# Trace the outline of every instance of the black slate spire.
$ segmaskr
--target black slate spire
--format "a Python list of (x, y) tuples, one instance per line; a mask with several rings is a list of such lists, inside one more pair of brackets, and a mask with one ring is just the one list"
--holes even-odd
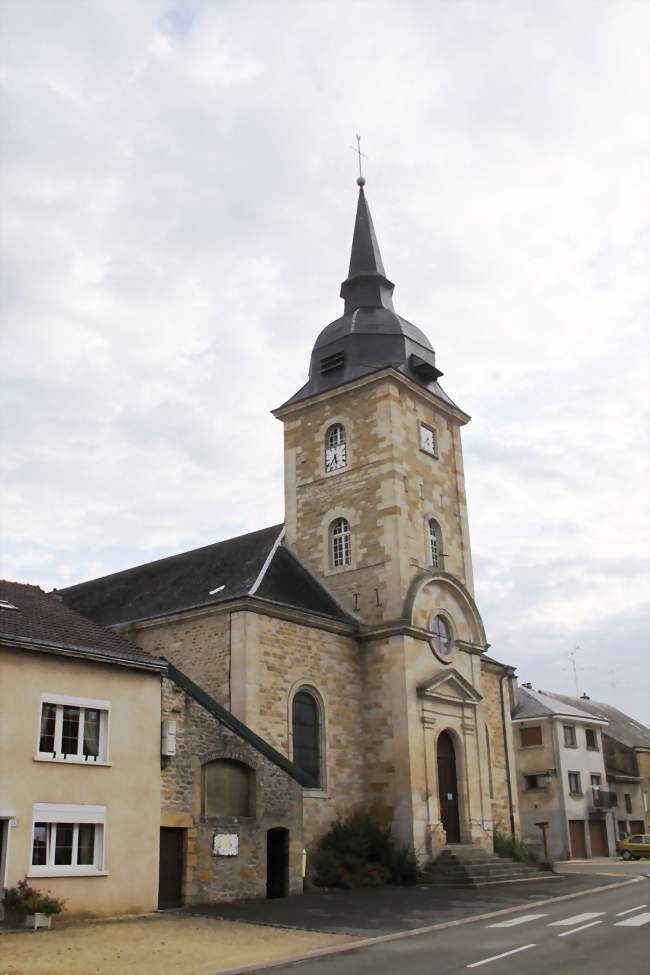
[(345, 314), (361, 307), (382, 307), (393, 311), (392, 294), (395, 285), (387, 279), (364, 190), (365, 180), (361, 176), (357, 181), (360, 188), (352, 244), (348, 277), (342, 284), (340, 293), (345, 302)]

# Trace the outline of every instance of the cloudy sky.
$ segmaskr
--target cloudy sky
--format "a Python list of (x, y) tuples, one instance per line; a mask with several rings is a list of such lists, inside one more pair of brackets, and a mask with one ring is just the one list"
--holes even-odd
[(576, 645), (579, 688), (648, 722), (647, 312), (648, 208), (647, 164), (648, 6), (645, 0), (387, 0), (56, 0), (3, 0), (0, 5), (2, 37), (2, 356), (2, 575), (16, 580), (59, 587), (283, 520), (281, 425), (268, 414), (305, 382), (311, 344), (322, 327), (341, 313), (338, 286), (346, 274), (356, 197), (354, 133), (362, 132), (370, 204), (398, 311), (424, 329), (435, 346), (445, 389), (475, 419), (463, 431), (477, 595), (494, 655), (517, 665), (521, 677), (544, 689), (574, 692), (569, 653)]

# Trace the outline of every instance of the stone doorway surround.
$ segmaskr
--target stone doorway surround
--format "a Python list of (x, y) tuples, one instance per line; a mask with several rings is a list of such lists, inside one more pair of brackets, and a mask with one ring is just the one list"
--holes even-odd
[(445, 731), (452, 739), (455, 751), (458, 792), (458, 807), (461, 843), (473, 844), (491, 850), (491, 810), (484, 770), (486, 758), (482, 753), (482, 739), (477, 733), (477, 710), (483, 696), (453, 667), (442, 672), (417, 687), (421, 708), (421, 717), (424, 733), (424, 756), (427, 786), (427, 852), (434, 859), (448, 842), (442, 823), (439, 796), (437, 766), (437, 745), (440, 734)]

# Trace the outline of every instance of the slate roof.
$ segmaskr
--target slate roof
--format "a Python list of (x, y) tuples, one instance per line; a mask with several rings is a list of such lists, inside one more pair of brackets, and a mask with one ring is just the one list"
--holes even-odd
[(274, 526), (172, 556), (59, 590), (65, 603), (104, 626), (150, 619), (248, 597), (304, 611), (341, 622), (354, 623), (329, 593), (282, 543), (283, 525)]
[(566, 703), (577, 707), (595, 716), (607, 721), (608, 725), (604, 732), (609, 737), (628, 747), (650, 748), (650, 729), (611, 705), (593, 700), (587, 700), (557, 694), (553, 696)]
[(435, 350), (422, 330), (395, 312), (392, 297), (394, 285), (386, 275), (364, 189), (365, 180), (361, 180), (354, 229), (348, 276), (341, 286), (341, 296), (345, 302), (343, 315), (325, 327), (318, 336), (312, 350), (308, 382), (274, 412), (277, 416), (286, 407), (384, 369), (393, 368), (430, 391), (467, 421), (469, 417), (447, 395), (437, 381), (443, 373), (436, 367)]
[(537, 690), (524, 688), (520, 686), (517, 690), (517, 704), (512, 713), (512, 718), (516, 720), (550, 716), (565, 717), (583, 720), (593, 720), (594, 716), (581, 709), (560, 700), (556, 697)]
[(146, 653), (129, 641), (83, 616), (37, 586), (0, 580), (0, 599), (16, 608), (4, 608), (0, 602), (0, 644), (80, 657), (144, 669), (164, 671), (167, 663)]

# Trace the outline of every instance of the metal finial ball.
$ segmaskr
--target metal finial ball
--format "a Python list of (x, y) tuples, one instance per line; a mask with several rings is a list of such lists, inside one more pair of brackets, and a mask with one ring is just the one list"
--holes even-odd
[(366, 184), (366, 180), (364, 177), (360, 176), (356, 181), (358, 186), (362, 187)]

